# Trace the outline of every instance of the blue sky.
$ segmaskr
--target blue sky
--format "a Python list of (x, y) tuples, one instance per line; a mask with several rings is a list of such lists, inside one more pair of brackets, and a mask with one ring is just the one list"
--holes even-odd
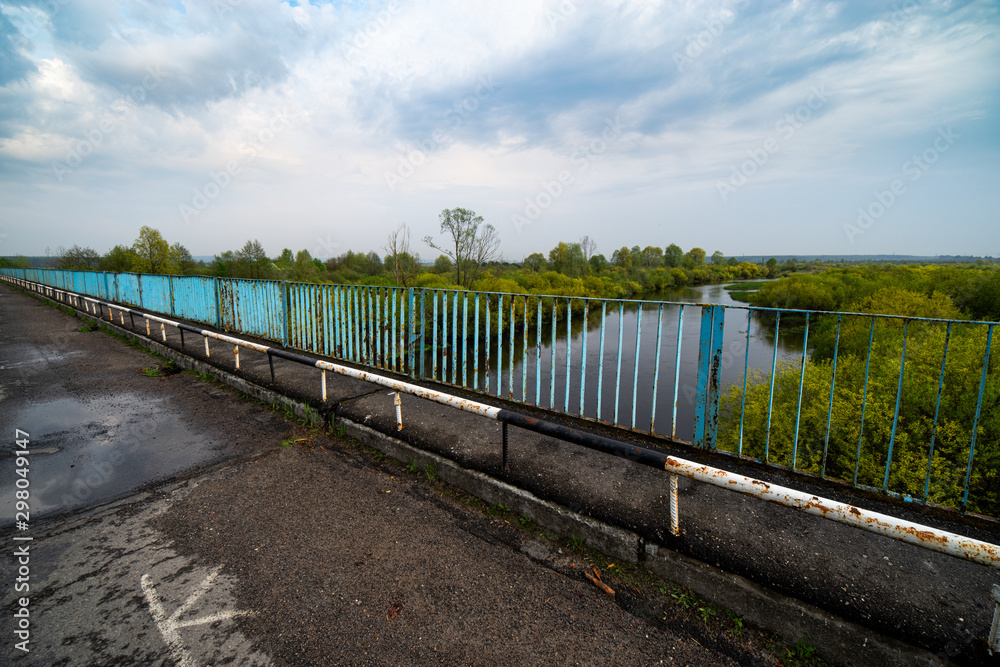
[[(153, 226), (197, 255), (216, 254), (258, 237), (272, 256), (287, 247), (325, 257), (351, 250), (380, 250), (392, 228), (405, 221), (416, 239), (438, 233), (438, 214), (444, 208), (470, 207), (498, 229), (506, 258), (514, 259), (589, 235), (605, 255), (624, 245), (695, 246), (728, 254), (1000, 254), (1000, 94), (1000, 10), (994, 1), (699, 1), (563, 0), (474, 3), (453, 0), (311, 3), (241, 0), (178, 2), (86, 0), (0, 1), (0, 255), (38, 254), (77, 244), (100, 251), (134, 240), (141, 225)], [(414, 249), (427, 259), (437, 254), (417, 240)]]

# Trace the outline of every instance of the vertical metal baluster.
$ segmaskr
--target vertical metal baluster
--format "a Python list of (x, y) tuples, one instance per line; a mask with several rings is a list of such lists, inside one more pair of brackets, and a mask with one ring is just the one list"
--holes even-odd
[(748, 308), (747, 315), (744, 378), (743, 388), (741, 398), (740, 424), (739, 431), (738, 447), (737, 452), (738, 456), (742, 456), (742, 451), (744, 432), (746, 395), (748, 379), (748, 365), (750, 342), (750, 335), (752, 323), (752, 318), (753, 308)]
[(661, 302), (658, 306), (657, 331), (655, 351), (654, 372), (650, 428), (650, 434), (655, 434), (655, 427), (656, 409), (658, 389), (658, 379), (660, 367), (661, 355), (662, 326), (663, 314), (663, 305)]
[(601, 318), (598, 369), (597, 400), (597, 414), (596, 416), (599, 421), (603, 420), (602, 407), (603, 379), (603, 366), (605, 346), (605, 337), (607, 313), (606, 308), (607, 302), (602, 299), (601, 306)]
[(509, 323), (509, 361), (508, 384), (508, 397), (513, 399), (515, 357), (515, 338), (516, 334), (515, 323), (515, 308), (516, 298), (512, 294), (510, 298)]
[(382, 293), (381, 302), (381, 317), (378, 321), (378, 332), (377, 336), (382, 353), (382, 367), (386, 369), (391, 368), (392, 361), (391, 356), (391, 312), (392, 310), (390, 288), (385, 288)]
[(480, 306), (480, 294), (476, 291), (474, 301), (474, 346), (473, 355), (474, 359), (473, 380), (473, 389), (478, 391), (479, 359), (479, 324), (480, 318), (479, 314)]
[(497, 301), (497, 379), (496, 394), (499, 398), (502, 394), (503, 347), (503, 295), (499, 294)]
[(771, 374), (770, 381), (768, 409), (764, 457), (764, 461), (768, 463), (769, 457), (769, 448), (771, 429), (772, 414), (777, 352), (780, 327), (780, 318), (781, 312), (777, 310), (776, 317), (776, 323), (774, 337), (774, 343)]
[[(462, 369), (459, 371), (458, 384), (467, 388), (468, 368), (469, 361), (466, 352), (466, 343), (469, 339), (469, 292), (462, 292), (462, 337), (457, 348), (456, 354), (462, 359)], [(456, 301), (455, 308), (455, 313), (458, 314), (458, 304)], [(458, 334), (458, 328), (456, 325), (454, 333)], [(458, 366), (458, 359), (455, 359), (455, 365)]]
[(432, 338), (432, 380), (439, 380), (438, 367), (439, 356), (438, 339), (438, 295), (437, 291), (432, 291)]
[(347, 317), (344, 313), (344, 292), (338, 284), (334, 289), (333, 296), (334, 309), (333, 318), (337, 332), (336, 334), (337, 346), (337, 356), (343, 359), (347, 353), (347, 346), (345, 343), (344, 335), (347, 329)]
[(939, 415), (939, 411), (943, 387), (944, 378), (952, 325), (950, 321), (947, 326), (943, 352), (935, 407), (935, 411), (931, 437), (928, 454), (928, 458), (923, 499), (926, 502), (928, 498), (934, 448)]
[(358, 348), (359, 344), (358, 339), (358, 318), (357, 295), (357, 288), (353, 285), (350, 290), (351, 306), (350, 304), (351, 312), (350, 334), (351, 338), (351, 361), (358, 362)]
[(535, 373), (535, 406), (539, 404), (540, 397), (541, 375), (541, 362), (542, 320), (542, 301), (540, 297), (536, 297), (536, 338)]
[(453, 297), (452, 318), (452, 346), (451, 351), (452, 357), (451, 361), (452, 379), (452, 384), (458, 384), (459, 359), (461, 354), (458, 342), (458, 334), (459, 330), (458, 323), (459, 299), (459, 292), (456, 290)]
[(467, 357), (468, 325), (468, 292), (463, 292), (462, 299), (463, 303), (462, 312), (462, 325), (463, 335), (461, 344), (462, 362), (462, 367), (461, 386), (468, 387), (468, 361)]
[(793, 443), (792, 462), (792, 470), (796, 470), (797, 453), (797, 449), (799, 438), (799, 432), (802, 402), (805, 371), (807, 358), (807, 350), (809, 329), (810, 313), (806, 313), (802, 356), (800, 370), (800, 382), (799, 386)]
[(564, 407), (563, 412), (569, 413), (569, 404), (571, 377), (571, 363), (572, 341), (571, 323), (572, 317), (572, 306), (571, 299), (567, 299), (566, 336), (565, 383)]
[(624, 335), (623, 302), (619, 301), (618, 334), (618, 344), (616, 373), (614, 416), (613, 425), (617, 426), (619, 422), (620, 384), (621, 370), (622, 348), (623, 339)]
[(972, 431), (966, 476), (965, 479), (963, 495), (960, 508), (963, 513), (967, 510), (968, 500), (977, 435), (978, 423), (980, 417), (983, 399), (987, 380), (993, 330), (995, 325), (989, 324), (986, 345), (984, 356), (983, 369), (978, 395)]
[(323, 300), (324, 334), (324, 356), (332, 357), (336, 357), (336, 305), (334, 300), (335, 290), (335, 285), (330, 285), (325, 287)]
[(410, 348), (411, 320), (410, 316), (409, 297), (410, 289), (399, 288), (398, 292), (399, 296), (399, 355), (398, 372), (405, 374), (409, 372), (408, 365), (408, 357)]
[(581, 368), (580, 379), (579, 408), (578, 413), (580, 417), (584, 416), (586, 381), (587, 360), (588, 352), (588, 331), (589, 301), (584, 298), (583, 325), (581, 351)]
[(634, 361), (633, 386), (632, 405), (630, 428), (634, 429), (635, 425), (637, 402), (638, 376), (639, 359), (641, 338), (642, 314), (642, 305), (640, 302), (637, 313), (636, 341)]
[(901, 356), (900, 369), (897, 390), (896, 402), (886, 461), (883, 485), (883, 491), (887, 491), (897, 427), (901, 403), (905, 365), (906, 351), (908, 336), (908, 327), (910, 322), (907, 318), (904, 322), (903, 342)]
[(876, 318), (872, 316), (870, 328), (870, 335), (867, 354), (865, 378), (863, 390), (863, 394), (859, 430), (859, 435), (854, 475), (852, 485), (857, 487), (857, 481), (860, 463), (860, 458), (863, 439), (863, 432), (866, 408), (872, 345)]
[(835, 346), (832, 364), (831, 380), (827, 422), (824, 443), (820, 474), (821, 478), (825, 478), (825, 473), (827, 461), (829, 441), (831, 432), (832, 420), (832, 414), (835, 392), (835, 386), (837, 365), (839, 350), (840, 334), (842, 315), (838, 313), (835, 342)]
[(489, 295), (486, 295), (485, 304), (485, 328), (486, 334), (484, 343), (485, 345), (485, 369), (484, 376), (485, 392), (489, 394), (490, 388), (490, 360), (491, 338), (490, 305), (490, 300)]
[(426, 349), (426, 312), (425, 305), (426, 289), (420, 289), (420, 308), (419, 312), (420, 322), (420, 340), (418, 348), (417, 346), (419, 357), (419, 377), (422, 379), (426, 377), (425, 371)]
[(375, 357), (374, 364), (382, 368), (386, 367), (385, 361), (386, 349), (383, 345), (383, 320), (387, 310), (386, 308), (387, 288), (375, 287), (374, 312), (374, 319), (372, 323)]
[(550, 395), (549, 408), (555, 410), (555, 391), (556, 387), (555, 366), (556, 344), (557, 310), (557, 300), (553, 296), (552, 301), (551, 336), (550, 357)]
[(441, 382), (448, 382), (448, 376), (449, 362), (452, 352), (449, 348), (448, 325), (448, 295), (447, 291), (442, 291), (442, 358), (441, 362), (442, 366), (442, 371)]
[(527, 378), (528, 356), (528, 307), (528, 296), (522, 296), (524, 313), (524, 319), (522, 331), (522, 389), (521, 400), (527, 404)]
[(362, 355), (362, 361), (366, 363), (371, 363), (372, 351), (372, 325), (374, 324), (372, 320), (372, 308), (371, 287), (366, 287), (361, 290), (362, 305), (361, 303), (362, 323), (361, 333), (362, 339), (361, 351)]
[(392, 318), (392, 356), (389, 360), (389, 368), (399, 372), (399, 351), (395, 344), (399, 339), (400, 332), (397, 328), (398, 319), (398, 306), (396, 303), (396, 288), (389, 291), (392, 293), (392, 304), (391, 308)]

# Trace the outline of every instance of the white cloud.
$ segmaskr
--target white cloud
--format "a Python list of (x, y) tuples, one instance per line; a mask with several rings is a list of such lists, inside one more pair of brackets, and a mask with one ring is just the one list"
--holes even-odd
[[(957, 169), (965, 159), (996, 165), (1000, 149), (995, 132), (984, 129), (997, 114), (997, 9), (989, 2), (903, 4), (903, 11), (815, 0), (764, 7), (738, 0), (727, 2), (514, 2), (479, 5), (447, 0), (291, 7), (271, 0), (246, 1), (220, 18), (210, 3), (189, 3), (186, 13), (138, 0), (110, 3), (79, 1), (44, 16), (30, 45), (9, 47), (37, 68), (0, 88), (1, 216), (26, 230), (12, 233), (7, 242), (36, 253), (42, 234), (76, 234), (60, 211), (89, 227), (88, 235), (67, 239), (104, 249), (120, 241), (119, 227), (157, 221), (188, 234), (176, 212), (212, 175), (237, 160), (241, 172), (197, 219), (205, 232), (190, 248), (197, 254), (217, 252), (273, 225), (267, 214), (281, 216), (284, 244), (308, 247), (319, 230), (334, 225), (347, 247), (377, 247), (367, 230), (406, 219), (433, 227), (439, 210), (460, 205), (489, 213), (500, 230), (545, 181), (572, 167), (574, 154), (600, 134), (606, 120), (621, 113), (628, 129), (594, 159), (543, 217), (531, 238), (504, 238), (511, 256), (548, 248), (527, 245), (603, 229), (608, 210), (629, 211), (629, 234), (660, 224), (666, 210), (726, 222), (733, 216), (802, 220), (815, 213), (794, 189), (850, 201), (863, 197), (940, 124), (961, 124), (970, 138), (948, 158)], [(731, 202), (720, 202), (714, 185), (772, 137), (781, 147)], [(110, 118), (114, 126), (61, 185), (51, 168)], [(423, 145), (431, 155), (393, 192), (386, 186), (385, 174)], [(829, 94), (789, 136), (779, 127), (783, 118), (805, 104), (816, 86)], [(96, 184), (117, 198), (118, 206), (81, 206), (80, 188)], [(247, 150), (281, 113), (290, 119), (260, 150)], [(996, 195), (985, 191), (976, 199), (955, 204), (973, 212), (996, 205)], [(774, 215), (752, 202), (769, 196), (782, 204)], [(733, 226), (729, 239), (755, 238), (744, 226)], [(498, 85), (477, 97), (484, 76)], [(151, 71), (159, 73), (155, 87), (143, 86)], [(0, 3), (4, 15), (28, 16)], [(679, 68), (676, 53), (691, 59)]]

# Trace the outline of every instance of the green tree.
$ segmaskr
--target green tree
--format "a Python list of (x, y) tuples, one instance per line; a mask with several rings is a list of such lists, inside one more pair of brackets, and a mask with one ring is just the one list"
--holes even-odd
[(187, 248), (178, 242), (176, 242), (170, 246), (170, 261), (173, 267), (182, 275), (191, 275), (194, 271), (195, 263), (190, 253)]
[(235, 252), (231, 251), (224, 251), (223, 253), (214, 256), (210, 271), (212, 275), (222, 277), (243, 278), (248, 276), (243, 272), (246, 267), (238, 259)]
[(101, 257), (98, 267), (101, 271), (116, 272), (129, 272), (137, 270), (138, 258), (132, 248), (124, 245), (116, 245)]
[(551, 269), (568, 276), (573, 277), (579, 277), (584, 273), (586, 265), (580, 245), (576, 243), (569, 243), (561, 242), (549, 252), (549, 265)]
[(533, 273), (537, 273), (545, 270), (547, 265), (545, 257), (540, 253), (532, 253), (525, 258), (524, 263), (524, 267)]
[(18, 255), (11, 257), (0, 257), (0, 268), (30, 268), (30, 263), (26, 257), (22, 255)]
[(436, 245), (432, 237), (428, 236), (424, 238), (426, 244), (450, 257), (454, 264), (456, 283), (470, 289), (487, 263), (499, 259), (499, 237), (494, 227), (489, 224), (484, 224), (484, 219), (470, 210), (462, 208), (443, 209), (440, 215), (440, 230), (448, 239), (448, 248)]
[(682, 248), (675, 244), (671, 243), (664, 251), (664, 265), (669, 268), (680, 267), (683, 265), (684, 255)]
[(59, 269), (68, 270), (95, 270), (100, 266), (101, 257), (96, 251), (88, 247), (82, 249), (79, 245), (74, 245), (68, 250), (60, 248), (60, 254), (57, 265)]
[(684, 264), (686, 268), (695, 269), (704, 265), (706, 254), (704, 250), (698, 247), (693, 247), (684, 255)]
[(300, 282), (315, 282), (318, 277), (318, 271), (308, 250), (303, 249), (297, 252), (295, 260), (291, 270), (291, 279)]
[(617, 267), (628, 270), (632, 269), (634, 262), (633, 254), (629, 248), (623, 246), (623, 247), (613, 252), (611, 262)]
[(643, 266), (647, 268), (662, 267), (664, 264), (664, 256), (661, 248), (653, 246), (648, 246), (643, 249), (641, 254)]
[(281, 269), (289, 269), (294, 264), (295, 260), (293, 252), (289, 248), (284, 248), (275, 262)]
[(717, 250), (711, 256), (711, 263), (716, 266), (723, 266), (726, 261), (726, 257), (722, 252)]
[(132, 249), (137, 259), (136, 271), (140, 273), (150, 273), (154, 274), (165, 273), (170, 273), (172, 268), (170, 253), (170, 247), (159, 231), (148, 226), (141, 226), (138, 237), (133, 244)]
[(267, 267), (271, 264), (266, 253), (258, 239), (248, 240), (240, 250), (236, 254), (237, 260), (246, 266), (247, 277), (255, 279), (265, 278), (268, 272)]
[(433, 265), (435, 274), (445, 274), (450, 273), (453, 269), (453, 261), (446, 255), (442, 254), (437, 257)]

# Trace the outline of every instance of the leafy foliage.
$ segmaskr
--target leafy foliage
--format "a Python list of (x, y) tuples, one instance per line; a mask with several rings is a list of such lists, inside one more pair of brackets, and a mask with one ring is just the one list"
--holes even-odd
[[(810, 342), (816, 344), (803, 369), (798, 362), (781, 365), (775, 373), (773, 401), (768, 373), (751, 372), (745, 397), (739, 384), (722, 397), (719, 447), (736, 450), (740, 442), (740, 410), (744, 400), (742, 453), (847, 481), (910, 495), (957, 508), (962, 503), (973, 436), (972, 430), (983, 372), (987, 331), (983, 326), (942, 323), (846, 315), (841, 318), (839, 345), (836, 336), (836, 317), (823, 315), (810, 331)], [(969, 510), (1000, 517), (1000, 373), (991, 354), (976, 434), (976, 444), (969, 482)], [(949, 296), (936, 291), (926, 294), (898, 287), (859, 287), (852, 291), (866, 295), (838, 306), (855, 313), (884, 313), (927, 318), (957, 318), (961, 313)], [(850, 281), (813, 281), (819, 285), (851, 287)], [(834, 351), (837, 355), (836, 379), (831, 400)], [(785, 282), (792, 285), (809, 285), (800, 279)], [(799, 377), (803, 377), (801, 407), (799, 399)], [(901, 377), (905, 333), (905, 363)], [(899, 417), (894, 423), (898, 395)], [(771, 294), (787, 294), (780, 287)]]

